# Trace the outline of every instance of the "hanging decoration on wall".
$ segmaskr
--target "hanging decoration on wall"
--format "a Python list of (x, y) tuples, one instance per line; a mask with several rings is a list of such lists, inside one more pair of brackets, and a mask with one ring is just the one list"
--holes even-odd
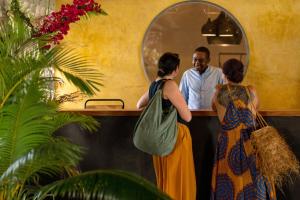
[(208, 44), (223, 45), (239, 45), (242, 39), (242, 33), (240, 29), (236, 23), (222, 11), (216, 19), (212, 21), (209, 17), (208, 20), (202, 27), (201, 30), (202, 36), (208, 37), (207, 38)]

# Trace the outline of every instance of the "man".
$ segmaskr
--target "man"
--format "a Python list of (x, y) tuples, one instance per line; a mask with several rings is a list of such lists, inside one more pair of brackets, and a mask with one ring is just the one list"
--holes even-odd
[(224, 77), (221, 69), (213, 66), (209, 65), (208, 64), (210, 60), (210, 54), (209, 50), (205, 47), (199, 47), (194, 51), (192, 63), (194, 67), (185, 71), (182, 77), (179, 88), (183, 95), (188, 105), (189, 109), (211, 109), (212, 99), (213, 95), (215, 91), (215, 85), (224, 83)]

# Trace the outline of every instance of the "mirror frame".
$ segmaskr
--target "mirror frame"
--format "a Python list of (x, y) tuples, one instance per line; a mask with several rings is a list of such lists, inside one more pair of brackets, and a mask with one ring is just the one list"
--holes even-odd
[(200, 3), (208, 5), (225, 12), (225, 14), (226, 14), (232, 18), (232, 19), (237, 25), (241, 30), (244, 39), (243, 39), (246, 51), (246, 62), (245, 66), (244, 75), (246, 74), (249, 66), (250, 50), (248, 39), (245, 31), (241, 24), (233, 14), (223, 7), (217, 4), (208, 1), (202, 0), (194, 0), (188, 1), (182, 1), (171, 5), (167, 7), (157, 14), (152, 20), (148, 26), (145, 33), (144, 34), (141, 47), (141, 62), (144, 73), (149, 83), (151, 81), (147, 73), (144, 60), (144, 50), (143, 52), (145, 41), (146, 41), (146, 37), (150, 30), (152, 26), (164, 12), (175, 7), (180, 6), (183, 4), (193, 4)]

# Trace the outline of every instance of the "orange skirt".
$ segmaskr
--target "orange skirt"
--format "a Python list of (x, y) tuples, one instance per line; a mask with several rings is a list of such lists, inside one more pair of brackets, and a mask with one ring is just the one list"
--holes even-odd
[(190, 134), (188, 127), (178, 122), (178, 134), (177, 141), (173, 150), (169, 155), (161, 157), (159, 156), (153, 156), (154, 167), (156, 175), (157, 184), (158, 188), (169, 195), (172, 199), (177, 200), (196, 200), (196, 183), (194, 165), (192, 149), (192, 142)]

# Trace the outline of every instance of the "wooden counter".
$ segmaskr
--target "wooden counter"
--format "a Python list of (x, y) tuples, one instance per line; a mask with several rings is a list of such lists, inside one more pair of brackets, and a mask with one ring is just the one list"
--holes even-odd
[[(80, 109), (75, 109), (73, 110), (61, 110), (61, 112), (73, 112), (94, 116), (138, 116), (140, 115), (142, 111), (140, 110), (116, 110), (118, 109), (110, 110), (106, 110), (88, 109), (84, 109), (86, 110)], [(288, 110), (284, 111), (278, 110), (261, 110), (260, 113), (264, 116), (300, 116), (300, 110)], [(215, 116), (218, 114), (214, 111), (210, 110), (193, 110), (192, 113), (193, 116)]]

